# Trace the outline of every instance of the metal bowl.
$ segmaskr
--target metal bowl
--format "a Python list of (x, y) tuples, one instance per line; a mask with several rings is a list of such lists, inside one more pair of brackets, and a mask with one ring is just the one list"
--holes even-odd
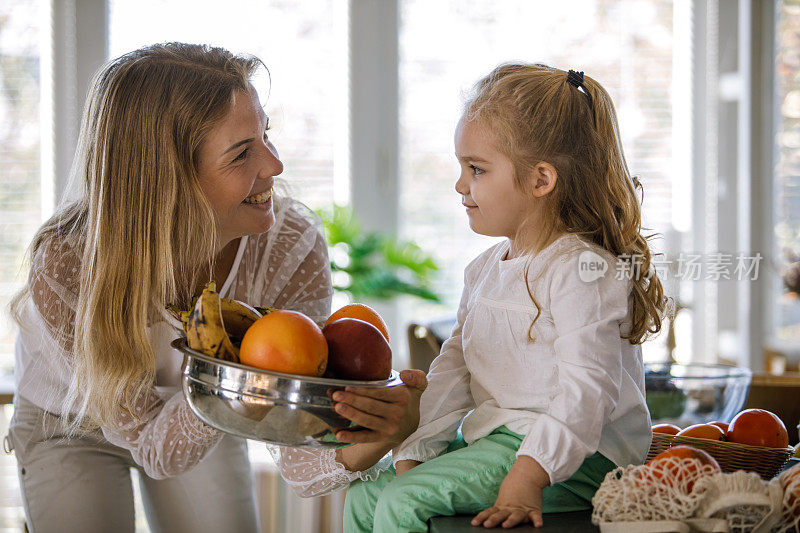
[(193, 412), (207, 424), (222, 431), (246, 438), (277, 444), (297, 447), (336, 448), (346, 446), (335, 438), (335, 432), (340, 429), (358, 430), (362, 429), (334, 411), (331, 397), (333, 392), (349, 386), (380, 388), (402, 385), (398, 372), (392, 369), (390, 379), (378, 381), (355, 381), (304, 376), (261, 370), (239, 364), (222, 361), (188, 348), (185, 338), (178, 338), (170, 344), (183, 353), (182, 390)]

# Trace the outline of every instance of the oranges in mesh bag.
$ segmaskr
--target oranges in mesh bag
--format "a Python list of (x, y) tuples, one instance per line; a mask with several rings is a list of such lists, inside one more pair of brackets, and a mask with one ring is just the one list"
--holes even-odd
[(784, 490), (783, 504), (784, 508), (784, 519), (789, 522), (800, 528), (800, 463), (782, 473), (779, 477), (780, 482)]
[(654, 457), (646, 464), (647, 468), (642, 471), (656, 480), (663, 480), (670, 486), (678, 488), (684, 488), (687, 493), (692, 491), (695, 481), (705, 475), (721, 472), (719, 465), (715, 459), (705, 451), (686, 445), (677, 445), (670, 448)]

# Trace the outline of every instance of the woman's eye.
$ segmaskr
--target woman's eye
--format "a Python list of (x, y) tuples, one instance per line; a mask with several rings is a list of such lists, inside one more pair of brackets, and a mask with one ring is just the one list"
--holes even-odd
[(248, 149), (244, 149), (240, 154), (235, 157), (232, 161), (234, 163), (244, 160), (247, 157)]
[(470, 165), (470, 167), (475, 175), (483, 174), (484, 170), (474, 165)]

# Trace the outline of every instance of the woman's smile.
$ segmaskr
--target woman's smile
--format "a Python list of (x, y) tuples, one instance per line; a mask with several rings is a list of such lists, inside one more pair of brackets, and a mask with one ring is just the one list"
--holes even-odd
[(242, 203), (252, 207), (256, 207), (262, 209), (271, 207), (272, 190), (271, 188), (263, 192), (258, 193), (251, 195), (244, 199)]

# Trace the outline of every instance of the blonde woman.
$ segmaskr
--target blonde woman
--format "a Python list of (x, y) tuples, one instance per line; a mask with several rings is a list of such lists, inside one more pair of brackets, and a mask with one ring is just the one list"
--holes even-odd
[[(83, 120), (70, 190), (76, 191), (39, 230), (32, 241), (29, 282), (11, 305), (20, 328), (17, 344), (15, 411), (8, 439), (16, 454), (28, 526), (31, 531), (134, 531), (131, 467), (139, 470), (147, 518), (152, 531), (254, 531), (258, 529), (245, 441), (209, 428), (193, 415), (179, 390), (180, 355), (168, 345), (181, 329), (163, 310), (169, 302), (186, 307), (209, 279), (216, 281), (222, 295), (264, 306), (299, 310), (321, 323), (330, 312), (331, 284), (326, 247), (315, 215), (297, 202), (273, 194), (273, 184), (284, 168), (267, 134), (269, 123), (250, 80), (261, 64), (256, 58), (235, 56), (219, 48), (173, 43), (142, 48), (110, 62), (96, 75)], [(381, 400), (349, 395), (349, 417), (374, 429), (352, 437), (352, 441), (380, 441), (348, 448), (348, 464), (369, 466), (416, 427), (416, 395), (403, 387)], [(342, 464), (343, 455), (318, 456), (355, 478)], [(411, 373), (415, 385), (425, 380)]]

